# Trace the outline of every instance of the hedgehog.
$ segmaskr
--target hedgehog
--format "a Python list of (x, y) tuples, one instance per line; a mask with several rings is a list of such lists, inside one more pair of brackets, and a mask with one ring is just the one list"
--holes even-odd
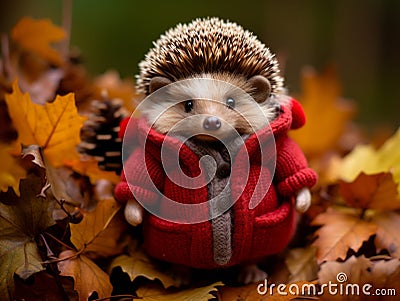
[[(210, 79), (210, 81), (189, 81), (177, 89), (189, 91), (189, 93), (181, 95), (182, 99), (188, 99), (176, 105), (168, 101), (157, 102), (156, 98), (142, 106), (140, 111), (148, 117), (150, 123), (160, 132), (167, 133), (182, 119), (182, 113), (186, 116), (203, 114), (204, 116), (197, 121), (204, 126), (192, 128), (192, 133), (185, 133), (187, 135), (206, 130), (220, 138), (225, 134), (226, 127), (221, 126), (222, 119), (227, 122), (241, 134), (250, 134), (258, 130), (274, 119), (279, 112), (280, 106), (288, 102), (283, 85), (283, 79), (279, 74), (279, 66), (274, 54), (250, 32), (233, 22), (225, 22), (217, 18), (197, 19), (186, 25), (179, 25), (163, 34), (139, 65), (140, 73), (137, 78), (137, 90), (148, 95), (169, 84), (185, 79)], [(254, 105), (246, 99), (236, 99), (230, 95), (235, 87), (245, 92), (241, 96), (250, 94), (259, 106)], [(193, 95), (198, 96), (202, 91), (206, 91), (206, 100), (192, 99)], [(185, 91), (172, 91), (172, 95), (176, 96)], [(221, 85), (221, 81), (231, 85)], [(215, 100), (211, 105), (210, 99)], [(203, 139), (208, 136), (202, 135)]]
[[(134, 226), (143, 223), (144, 247), (150, 256), (189, 268), (214, 269), (241, 266), (238, 278), (240, 282), (247, 283), (263, 280), (267, 275), (257, 267), (257, 262), (269, 255), (281, 252), (289, 244), (295, 229), (296, 209), (301, 212), (307, 210), (311, 201), (310, 188), (316, 183), (316, 173), (308, 167), (304, 155), (295, 142), (288, 137), (287, 132), (302, 126), (306, 120), (301, 105), (287, 94), (275, 55), (252, 33), (236, 23), (215, 18), (202, 18), (170, 29), (158, 39), (139, 65), (140, 73), (137, 77), (137, 90), (148, 96), (139, 106), (142, 116), (137, 120), (129, 119), (127, 123), (133, 122), (139, 138), (145, 127), (151, 127), (147, 137), (152, 143), (135, 149), (125, 162), (121, 182), (116, 186), (115, 194), (118, 201), (125, 202), (125, 219)], [(203, 188), (190, 192), (168, 179), (160, 161), (160, 141), (181, 141), (185, 146), (179, 154), (179, 166), (186, 174), (195, 178), (200, 164), (212, 173), (206, 173)], [(170, 198), (178, 203), (192, 204), (214, 200), (207, 210), (208, 221), (180, 224), (175, 221), (164, 220), (143, 209), (144, 203), (151, 202), (153, 207), (177, 215), (186, 213), (163, 206), (163, 198)], [(233, 195), (244, 180), (235, 178), (235, 165), (243, 148), (247, 148), (251, 162), (249, 181), (237, 200), (233, 201)], [(259, 159), (264, 150), (256, 145), (268, 144), (272, 136), (276, 146), (276, 156), (270, 156), (276, 170), (269, 170)], [(148, 182), (153, 182), (162, 195), (158, 199)], [(199, 160), (205, 155), (215, 160), (211, 165)], [(264, 183), (264, 191), (260, 192), (255, 187), (259, 181)], [(249, 203), (253, 196), (259, 201), (254, 209)]]

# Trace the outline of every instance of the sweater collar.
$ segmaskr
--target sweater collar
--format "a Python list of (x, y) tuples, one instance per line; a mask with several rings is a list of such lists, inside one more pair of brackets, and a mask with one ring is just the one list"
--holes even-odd
[[(146, 145), (146, 151), (153, 152), (159, 156), (159, 150), (161, 146), (167, 148), (167, 150), (176, 151), (180, 151), (180, 156), (186, 157), (190, 157), (194, 154), (190, 149), (177, 138), (159, 133), (148, 125), (147, 120), (143, 117), (135, 120), (130, 120), (134, 122), (133, 126), (136, 132), (137, 142), (142, 146)], [(292, 103), (295, 107), (300, 105), (294, 100), (287, 105), (281, 107), (281, 114), (267, 126), (261, 129), (248, 137), (248, 139), (244, 143), (250, 155), (256, 149), (259, 144), (267, 143), (271, 143), (271, 132), (275, 140), (281, 136), (286, 134), (296, 123), (296, 119), (304, 117), (303, 115), (298, 117), (293, 115), (293, 113), (298, 113), (297, 108), (292, 113)]]

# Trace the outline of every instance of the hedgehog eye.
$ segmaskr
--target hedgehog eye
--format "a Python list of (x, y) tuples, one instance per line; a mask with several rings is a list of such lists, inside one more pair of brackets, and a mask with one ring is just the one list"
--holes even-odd
[(191, 100), (186, 101), (184, 104), (186, 114), (187, 113), (191, 112), (193, 108), (193, 101)]
[(235, 100), (233, 98), (229, 98), (226, 100), (226, 104), (228, 108), (233, 109), (235, 106)]

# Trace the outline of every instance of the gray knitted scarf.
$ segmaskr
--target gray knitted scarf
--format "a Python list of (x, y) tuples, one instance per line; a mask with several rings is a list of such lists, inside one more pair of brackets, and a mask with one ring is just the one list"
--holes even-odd
[(201, 160), (205, 170), (208, 183), (207, 188), (208, 192), (208, 196), (210, 207), (210, 220), (212, 229), (213, 243), (213, 254), (214, 262), (220, 265), (224, 265), (228, 263), (232, 256), (232, 239), (233, 217), (231, 211), (232, 202), (230, 184), (231, 161), (243, 144), (244, 137), (238, 137), (224, 144), (221, 142), (213, 142), (209, 143), (195, 140), (187, 140), (185, 143), (193, 152), (201, 158), (204, 156), (211, 156), (213, 160)]

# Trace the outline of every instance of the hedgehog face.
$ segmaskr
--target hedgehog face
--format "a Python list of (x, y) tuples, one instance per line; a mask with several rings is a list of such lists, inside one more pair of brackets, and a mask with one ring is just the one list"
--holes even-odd
[(150, 89), (152, 93), (147, 102), (141, 109), (154, 129), (161, 133), (182, 136), (189, 138), (194, 137), (205, 140), (225, 140), (236, 135), (251, 134), (268, 124), (275, 116), (276, 107), (269, 96), (268, 80), (259, 78), (247, 80), (241, 77), (227, 74), (204, 74), (187, 80), (178, 81), (171, 85), (164, 86), (168, 83), (164, 78), (152, 81)]

